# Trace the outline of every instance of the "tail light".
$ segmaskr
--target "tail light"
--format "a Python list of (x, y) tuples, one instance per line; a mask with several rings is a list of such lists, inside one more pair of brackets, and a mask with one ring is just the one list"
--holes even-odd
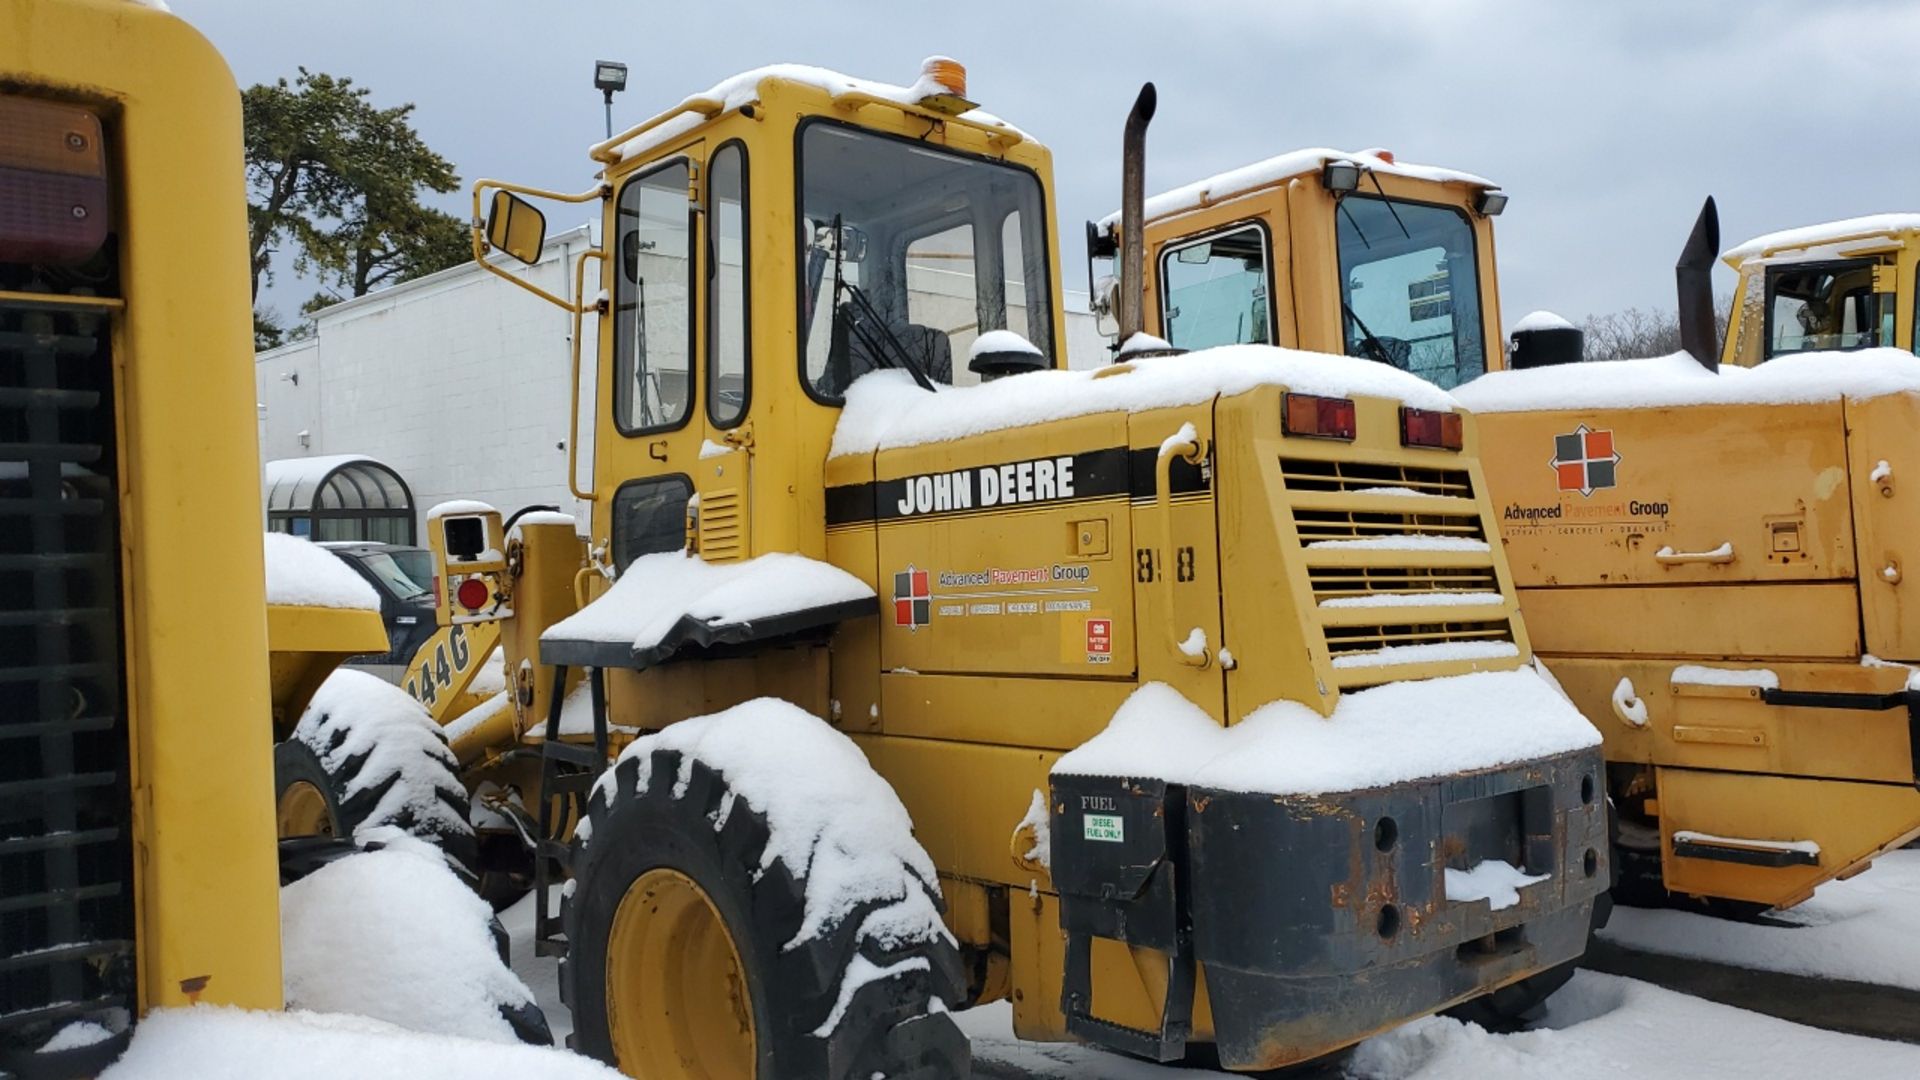
[(108, 233), (109, 191), (100, 118), (82, 107), (20, 96), (0, 95), (0, 262), (35, 263), (68, 263), (83, 260), (101, 248)]
[(1283, 427), (1286, 434), (1336, 439), (1352, 441), (1356, 434), (1355, 404), (1353, 400), (1294, 393), (1286, 393), (1283, 402)]
[(1402, 442), (1404, 446), (1443, 449), (1459, 452), (1463, 446), (1463, 418), (1459, 413), (1450, 411), (1433, 411), (1402, 407), (1401, 412)]

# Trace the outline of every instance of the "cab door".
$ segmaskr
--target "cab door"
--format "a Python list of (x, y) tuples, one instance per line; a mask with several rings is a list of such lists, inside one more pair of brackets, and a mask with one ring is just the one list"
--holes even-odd
[(693, 474), (698, 500), (695, 520), (695, 542), (702, 557), (713, 562), (733, 561), (751, 556), (751, 486), (755, 449), (751, 417), (749, 255), (747, 243), (747, 155), (744, 143), (733, 139), (718, 146), (707, 164), (703, 186), (705, 279), (703, 436)]

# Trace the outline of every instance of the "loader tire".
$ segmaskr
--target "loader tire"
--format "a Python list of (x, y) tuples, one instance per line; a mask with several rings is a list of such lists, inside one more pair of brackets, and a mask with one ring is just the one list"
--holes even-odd
[(887, 945), (862, 932), (870, 906), (857, 909), (813, 938), (796, 943), (807, 893), (806, 868), (761, 861), (771, 833), (767, 816), (734, 795), (724, 775), (696, 758), (679, 790), (680, 751), (653, 750), (643, 790), (638, 757), (616, 763), (612, 799), (598, 789), (590, 800), (588, 840), (576, 843), (573, 885), (562, 910), (570, 949), (559, 982), (575, 1022), (572, 1048), (632, 1074), (662, 1080), (722, 1077), (925, 1080), (952, 1080), (970, 1075), (970, 1046), (944, 1005), (963, 1000), (965, 982), (957, 950), (946, 937)]
[(477, 844), (469, 820), (469, 797), (454, 771), (457, 765), (440, 731), (417, 703), (398, 688), (364, 672), (343, 669), (328, 677), (289, 738), (274, 747), (277, 817), (280, 837), (325, 836), (353, 839), (365, 829), (389, 825), (440, 848), (452, 866), (470, 881), (476, 880)]

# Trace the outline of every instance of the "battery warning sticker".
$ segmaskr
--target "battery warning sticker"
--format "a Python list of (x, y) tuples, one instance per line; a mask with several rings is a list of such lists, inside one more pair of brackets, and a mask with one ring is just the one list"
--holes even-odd
[(1087, 663), (1110, 663), (1112, 650), (1112, 620), (1105, 618), (1090, 618), (1085, 621)]
[(1124, 842), (1124, 821), (1120, 816), (1104, 814), (1083, 814), (1084, 839), (1108, 842)]

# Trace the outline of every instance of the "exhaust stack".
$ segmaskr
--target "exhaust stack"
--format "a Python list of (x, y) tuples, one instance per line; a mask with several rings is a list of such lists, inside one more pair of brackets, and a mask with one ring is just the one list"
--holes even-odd
[(1146, 130), (1157, 106), (1157, 93), (1153, 83), (1147, 82), (1141, 89), (1127, 120), (1124, 134), (1121, 218), (1121, 288), (1117, 318), (1119, 340), (1122, 346), (1134, 335), (1144, 331), (1144, 162)]
[(1676, 265), (1678, 297), (1678, 319), (1682, 348), (1709, 371), (1718, 372), (1719, 346), (1710, 273), (1721, 243), (1715, 201), (1708, 196)]

